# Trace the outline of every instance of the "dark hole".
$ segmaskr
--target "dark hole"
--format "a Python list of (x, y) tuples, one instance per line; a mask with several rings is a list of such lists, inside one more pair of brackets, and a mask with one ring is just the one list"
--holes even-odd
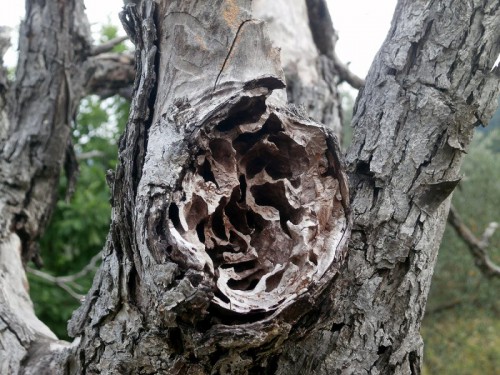
[(266, 157), (258, 156), (249, 162), (246, 167), (246, 171), (250, 179), (252, 178), (264, 169), (268, 163), (268, 162), (270, 158)]
[(233, 142), (233, 146), (236, 151), (241, 154), (244, 154), (252, 147), (261, 139), (263, 138), (265, 134), (271, 134), (283, 130), (282, 124), (277, 116), (273, 114), (271, 114), (264, 124), (262, 128), (258, 131), (254, 133), (244, 133), (238, 136)]
[(474, 100), (474, 96), (473, 92), (471, 92), (466, 101), (466, 103), (470, 105), (471, 104), (472, 104)]
[(169, 217), (177, 231), (182, 234), (185, 232), (181, 224), (179, 214), (179, 210), (178, 206), (174, 203), (171, 203), (169, 207)]
[(384, 354), (387, 351), (388, 347), (382, 345), (378, 347), (377, 354), (380, 355)]
[(203, 281), (203, 277), (201, 274), (193, 272), (188, 271), (188, 272), (186, 275), (186, 277), (194, 287), (196, 287)]
[(231, 108), (226, 119), (220, 122), (216, 127), (217, 130), (224, 132), (229, 130), (241, 124), (252, 123), (256, 122), (263, 114), (266, 110), (265, 99), (262, 97), (255, 97), (251, 98), (247, 97), (243, 97), (233, 108)]
[(227, 140), (218, 138), (210, 141), (209, 147), (211, 151), (213, 157), (215, 161), (224, 166), (226, 170), (230, 169), (234, 159), (234, 153), (233, 149), (231, 145)]
[(290, 262), (298, 266), (302, 266), (303, 262), (302, 261), (303, 256), (295, 255), (291, 257), (290, 258)]
[(295, 209), (290, 205), (286, 197), (285, 192), (284, 183), (280, 181), (274, 184), (268, 183), (261, 185), (256, 185), (251, 187), (250, 190), (254, 197), (256, 204), (263, 206), (270, 206), (276, 208), (280, 213), (280, 221), (283, 228), (283, 223), (289, 220), (295, 225), (299, 223), (301, 218), (301, 208)]
[(288, 219), (280, 214), (280, 225), (285, 234), (290, 238), (292, 238), (291, 234), (287, 225)]
[(240, 193), (241, 197), (238, 201), (239, 202), (245, 202), (246, 200), (246, 193), (247, 185), (245, 175), (243, 175), (243, 174), (239, 176), (240, 189)]
[(251, 290), (255, 288), (259, 281), (259, 279), (250, 279), (252, 280), (247, 279), (239, 280), (230, 279), (227, 284), (231, 289), (240, 290)]
[(262, 129), (257, 132), (253, 133), (244, 133), (238, 136), (233, 142), (233, 146), (236, 151), (240, 154), (244, 154), (264, 136), (265, 133)]
[(256, 268), (257, 262), (256, 260), (251, 260), (249, 261), (243, 262), (236, 264), (225, 264), (221, 267), (224, 268), (234, 268), (235, 273), (238, 273), (255, 268)]
[(366, 162), (362, 161), (359, 161), (356, 166), (356, 173), (364, 175), (371, 176), (373, 175), (373, 172), (370, 171), (370, 164)]
[(300, 176), (294, 179), (291, 179), (289, 180), (292, 186), (296, 189), (301, 185)]
[(331, 331), (334, 332), (340, 332), (340, 331), (344, 326), (346, 324), (342, 323), (334, 323), (331, 327)]
[(316, 254), (312, 251), (310, 251), (309, 254), (309, 260), (315, 265), (319, 264), (318, 263), (318, 259)]
[(219, 203), (219, 205), (212, 216), (212, 229), (214, 233), (215, 234), (220, 238), (225, 240), (229, 240), (228, 239), (225, 232), (225, 227), (223, 219), (223, 209), (225, 205), (225, 201), (226, 199), (224, 196)]
[(244, 234), (250, 234), (251, 230), (247, 222), (246, 214), (246, 210), (240, 207), (240, 206), (236, 201), (239, 197), (240, 191), (238, 187), (236, 187), (232, 194), (231, 199), (225, 209), (225, 212), (231, 224), (240, 232)]
[(264, 228), (265, 224), (265, 220), (258, 214), (252, 211), (247, 211), (246, 213), (246, 217), (249, 228), (256, 230), (257, 232), (261, 232)]
[(177, 354), (181, 354), (184, 352), (184, 348), (182, 331), (177, 327), (173, 328), (168, 329), (168, 337), (171, 345), (170, 345)]
[(293, 175), (291, 170), (291, 166), (288, 159), (284, 158), (280, 156), (276, 156), (278, 157), (273, 158), (270, 162), (266, 167), (266, 171), (272, 178), (276, 180), (286, 178), (290, 179)]
[(308, 159), (304, 147), (298, 144), (291, 138), (283, 132), (279, 132), (269, 136), (268, 140), (273, 143), (278, 147), (280, 155), (279, 158), (272, 158), (271, 162), (266, 170), (269, 174), (274, 173), (278, 176), (274, 178), (288, 178), (302, 174), (307, 168), (309, 160)]
[(222, 268), (227, 268), (231, 266), (229, 265), (224, 265), (224, 262), (223, 253), (231, 252), (235, 252), (233, 247), (229, 245), (223, 246), (219, 246), (219, 245), (212, 248), (206, 248), (206, 250), (208, 254), (212, 260), (215, 268), (219, 267), (221, 265)]
[(228, 303), (230, 302), (229, 298), (223, 294), (223, 293), (218, 290), (216, 290), (214, 294), (216, 297), (220, 298), (223, 302)]
[(203, 165), (198, 168), (198, 174), (202, 176), (205, 182), (209, 182), (210, 181), (214, 183), (218, 187), (219, 187), (215, 179), (215, 177), (212, 171), (211, 172), (211, 168), (210, 164), (206, 158), (203, 164)]

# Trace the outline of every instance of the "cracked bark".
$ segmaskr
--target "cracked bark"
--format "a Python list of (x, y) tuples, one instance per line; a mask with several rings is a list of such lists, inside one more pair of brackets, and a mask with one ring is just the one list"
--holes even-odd
[[(77, 169), (69, 135), (73, 120), (81, 97), (96, 88), (87, 86), (88, 81), (98, 85), (99, 79), (108, 79), (110, 70), (102, 55), (91, 56), (92, 49), (88, 22), (85, 15), (82, 1), (60, 2), (26, 1), (26, 19), (21, 26), (19, 42), (19, 60), (14, 81), (9, 81), (1, 57), (0, 65), (0, 340), (0, 374), (31, 373), (40, 373), (39, 368), (52, 373), (67, 343), (59, 342), (53, 333), (35, 317), (28, 291), (28, 285), (24, 269), (27, 262), (31, 260), (40, 265), (37, 242), (49, 221), (55, 202), (60, 172), (63, 166), (70, 181), (74, 180)], [(2, 33), (0, 37), (0, 57), (9, 42)], [(114, 64), (113, 74), (122, 69), (128, 64)], [(131, 75), (129, 72), (128, 82), (122, 86), (130, 85)]]
[[(37, 341), (16, 326), (8, 312), (1, 310), (3, 336), (24, 345), (10, 362), (27, 373), (299, 374), (420, 374), (422, 347), (419, 331), (438, 247), (446, 219), (451, 192), (459, 179), (459, 166), (475, 125), (491, 116), (499, 90), (499, 69), (491, 70), (499, 51), (499, 6), (496, 1), (432, 2), (399, 1), (389, 35), (374, 63), (356, 104), (354, 141), (347, 155), (351, 202), (334, 135), (296, 108), (284, 105), (284, 78), (277, 55), (261, 22), (252, 19), (250, 0), (227, 0), (216, 4), (196, 1), (142, 2), (140, 7), (130, 7), (122, 16), (131, 39), (135, 42), (137, 74), (129, 123), (120, 144), (119, 165), (113, 178), (112, 225), (103, 254), (103, 262), (89, 294), (70, 322), (69, 331), (76, 339), (72, 346), (59, 345), (49, 333)], [(306, 44), (326, 55), (323, 42), (312, 33)], [(345, 250), (352, 210), (353, 226), (347, 256)], [(291, 13), (305, 15), (303, 4)], [(307, 1), (312, 12), (319, 3)], [(20, 254), (2, 249), (1, 255)]]

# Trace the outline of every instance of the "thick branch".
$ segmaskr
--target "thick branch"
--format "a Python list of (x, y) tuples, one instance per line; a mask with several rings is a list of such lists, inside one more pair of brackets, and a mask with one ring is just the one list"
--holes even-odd
[(85, 65), (87, 79), (86, 81), (85, 92), (87, 95), (94, 94), (104, 98), (117, 94), (127, 99), (131, 99), (132, 92), (135, 75), (135, 59), (132, 53), (125, 52), (123, 53), (102, 53), (88, 59)]
[(109, 52), (115, 47), (121, 43), (128, 39), (128, 36), (119, 36), (99, 45), (95, 46), (93, 46), (90, 54), (91, 56), (95, 56), (104, 53)]
[(342, 80), (346, 82), (354, 88), (360, 90), (365, 84), (365, 80), (361, 78), (352, 72), (347, 65), (342, 62), (334, 52), (333, 58), (334, 64), (340, 80), (339, 84)]
[(338, 39), (338, 36), (333, 26), (332, 20), (325, 0), (306, 0), (310, 24), (311, 31), (316, 45), (321, 54), (325, 55), (332, 63), (329, 68), (336, 70), (330, 74), (338, 78), (336, 84), (345, 81), (350, 84), (353, 88), (360, 89), (364, 84), (364, 80), (353, 73), (349, 69), (337, 56), (335, 50), (335, 45)]
[(484, 232), (482, 238), (479, 240), (465, 224), (455, 208), (451, 206), (448, 218), (448, 222), (455, 230), (458, 236), (464, 241), (475, 260), (476, 265), (485, 276), (490, 277), (500, 277), (500, 266), (496, 265), (489, 257), (487, 251), (489, 240), (499, 225), (495, 222), (490, 223)]

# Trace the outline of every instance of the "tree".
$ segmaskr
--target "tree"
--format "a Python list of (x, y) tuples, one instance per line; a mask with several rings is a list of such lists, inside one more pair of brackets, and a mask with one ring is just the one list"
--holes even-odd
[[(91, 47), (80, 0), (59, 3), (29, 1), (20, 39), (20, 59), (15, 83), (1, 81), (0, 184), (1, 339), (0, 360), (3, 372), (44, 373), (292, 374), (373, 373), (420, 374), (422, 347), (419, 331), (435, 260), (447, 215), (451, 193), (460, 179), (459, 167), (475, 126), (486, 123), (497, 105), (499, 68), (491, 68), (500, 51), (500, 6), (493, 0), (415, 2), (403, 0), (397, 6), (389, 35), (373, 64), (355, 107), (353, 143), (348, 151), (345, 172), (334, 133), (309, 118), (301, 108), (288, 106), (284, 101), (284, 75), (263, 23), (252, 18), (252, 14), (267, 14), (273, 40), (286, 40), (278, 29), (304, 38), (283, 48), (288, 95), (296, 102), (305, 102), (311, 114), (330, 125), (340, 124), (336, 83), (340, 79), (353, 79), (334, 56), (335, 35), (324, 1), (314, 0), (293, 3), (234, 0), (211, 2), (183, 1), (145, 1), (127, 6), (121, 17), (135, 48), (136, 77), (128, 126), (120, 142), (118, 168), (108, 179), (112, 188), (112, 222), (101, 265), (91, 290), (68, 325), (74, 344), (61, 343), (34, 315), (27, 296), (22, 261), (39, 260), (36, 244), (51, 214), (62, 159), (71, 182), (75, 168), (68, 136), (76, 105), (84, 93), (104, 88), (95, 67), (95, 48)], [(111, 72), (123, 71), (118, 63)]]

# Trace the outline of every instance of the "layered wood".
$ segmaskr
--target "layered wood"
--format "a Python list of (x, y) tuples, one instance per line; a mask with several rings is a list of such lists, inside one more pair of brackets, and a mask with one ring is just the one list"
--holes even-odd
[(217, 290), (213, 302), (222, 308), (236, 313), (269, 312), (288, 305), (313, 284), (319, 283), (345, 243), (348, 224), (346, 211), (348, 196), (345, 178), (334, 150), (328, 148), (326, 131), (320, 126), (287, 110), (266, 106), (262, 97), (253, 98), (243, 97), (229, 112), (227, 118), (214, 124), (209, 123), (196, 140), (198, 151), (169, 208), (169, 229), (173, 243), (172, 258), (184, 259), (183, 253), (191, 253), (216, 280)]

